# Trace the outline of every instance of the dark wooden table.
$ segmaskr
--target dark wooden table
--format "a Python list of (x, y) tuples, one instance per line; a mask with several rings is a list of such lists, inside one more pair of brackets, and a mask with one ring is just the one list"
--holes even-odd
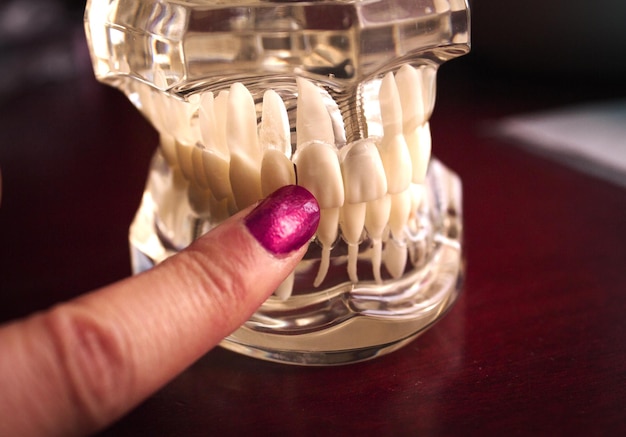
[[(334, 368), (300, 368), (258, 361), (217, 348), (103, 434), (107, 436), (286, 435), (340, 434), (347, 435), (626, 435), (626, 190), (538, 157), (484, 132), (503, 115), (625, 95), (624, 85), (573, 80), (514, 78), (482, 70), (470, 57), (442, 68), (437, 108), (432, 121), (435, 154), (463, 177), (467, 273), (463, 294), (453, 310), (436, 326), (402, 350), (370, 362)], [(0, 211), (0, 322), (21, 316), (129, 275), (128, 227), (140, 199), (149, 160), (157, 136), (120, 93), (96, 83), (89, 70), (82, 70), (72, 82), (59, 82), (29, 90), (20, 90), (0, 103), (0, 162), (4, 189)]]

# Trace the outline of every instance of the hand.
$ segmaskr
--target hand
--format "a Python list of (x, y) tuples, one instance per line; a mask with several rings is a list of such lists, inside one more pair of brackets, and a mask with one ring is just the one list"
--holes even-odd
[(116, 420), (181, 372), (246, 321), (294, 268), (306, 250), (306, 244), (315, 232), (319, 219), (319, 208), (313, 196), (300, 186), (287, 186), (278, 190), (252, 210), (248, 209), (232, 217), (181, 252), (149, 271), (90, 293), (41, 313), (8, 324), (0, 328), (0, 435), (22, 436), (77, 435), (92, 433)]

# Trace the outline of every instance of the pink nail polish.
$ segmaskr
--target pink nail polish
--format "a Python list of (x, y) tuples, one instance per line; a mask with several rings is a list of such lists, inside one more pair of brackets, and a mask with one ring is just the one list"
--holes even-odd
[(245, 219), (245, 224), (252, 234), (266, 250), (275, 254), (285, 254), (295, 250), (307, 243), (317, 230), (320, 214), (319, 206), (314, 196), (302, 186), (288, 185), (277, 190), (261, 202)]

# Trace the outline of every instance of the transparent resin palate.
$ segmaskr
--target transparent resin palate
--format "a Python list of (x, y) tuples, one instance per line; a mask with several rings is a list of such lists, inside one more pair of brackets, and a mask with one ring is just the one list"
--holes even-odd
[(435, 101), (436, 70), (440, 64), (469, 50), (467, 3), (453, 0), (293, 1), (220, 1), (90, 0), (84, 17), (97, 78), (122, 90), (159, 132), (160, 144), (152, 162), (142, 202), (129, 232), (134, 271), (139, 273), (180, 250), (231, 215), (286, 184), (301, 184), (315, 195), (321, 207), (320, 226), (302, 262), (248, 322), (222, 343), (224, 347), (260, 358), (289, 363), (320, 365), (348, 363), (375, 357), (406, 344), (439, 319), (457, 298), (462, 275), (461, 183), (457, 176), (436, 159), (432, 159), (429, 120)]

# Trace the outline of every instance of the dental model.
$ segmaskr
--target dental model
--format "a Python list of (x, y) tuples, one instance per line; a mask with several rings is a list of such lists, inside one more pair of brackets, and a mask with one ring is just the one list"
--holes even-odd
[[(378, 100), (382, 134), (349, 142), (337, 137), (337, 127), (320, 87), (303, 78), (297, 78), (296, 146), (292, 146), (289, 117), (285, 104), (278, 93), (270, 89), (263, 93), (260, 112), (254, 97), (244, 85), (236, 83), (215, 95), (210, 92), (193, 95), (187, 101), (173, 100), (155, 92), (151, 97), (153, 104), (172, 109), (177, 114), (170, 120), (163, 119), (160, 127), (161, 149), (166, 160), (187, 182), (189, 204), (198, 216), (222, 219), (252, 204), (282, 186), (297, 183), (312, 192), (320, 204), (321, 216), (315, 239), (321, 247), (321, 259), (312, 285), (317, 288), (325, 281), (331, 262), (331, 254), (340, 237), (347, 246), (346, 271), (351, 283), (359, 283), (358, 266), (359, 258), (370, 260), (374, 281), (381, 284), (384, 280), (381, 268), (383, 263), (391, 278), (400, 278), (404, 273), (408, 260), (406, 229), (415, 219), (424, 191), (423, 187), (431, 149), (429, 124), (434, 74), (429, 67), (416, 68), (406, 64), (395, 73), (386, 73), (379, 82)], [(294, 280), (293, 273), (275, 293), (281, 300), (291, 296)], [(360, 247), (364, 241), (370, 242), (367, 248)]]

